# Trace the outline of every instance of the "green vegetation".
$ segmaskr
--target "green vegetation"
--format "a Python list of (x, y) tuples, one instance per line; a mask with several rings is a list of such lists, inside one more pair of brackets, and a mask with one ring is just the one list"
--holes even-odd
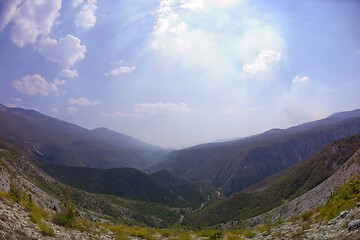
[(314, 211), (313, 209), (308, 211), (307, 211), (299, 216), (300, 219), (305, 222), (308, 221), (310, 221), (313, 215), (314, 215)]
[(54, 223), (55, 223), (62, 226), (73, 228), (76, 226), (77, 226), (77, 217), (79, 216), (79, 212), (76, 209), (72, 203), (69, 199), (70, 198), (65, 198), (67, 199), (62, 201), (62, 202), (64, 205), (64, 211), (60, 213), (56, 213), (53, 219)]
[(257, 235), (256, 234), (252, 229), (245, 229), (244, 232), (244, 236), (247, 238), (253, 238)]
[(336, 188), (331, 194), (328, 199), (328, 203), (323, 207), (321, 208), (320, 213), (317, 217), (319, 219), (329, 220), (339, 215), (341, 211), (349, 209), (355, 207), (360, 200), (360, 174), (347, 183)]
[(58, 166), (47, 162), (37, 162), (38, 166), (51, 176), (68, 185), (92, 193), (107, 194), (129, 199), (140, 201), (154, 202), (173, 207), (191, 208), (195, 209), (200, 207), (203, 202), (205, 202), (205, 198), (199, 191), (195, 185), (175, 176), (169, 172), (165, 171), (155, 174), (150, 175), (135, 169), (130, 168), (102, 169), (79, 167)]
[(54, 230), (49, 226), (45, 223), (43, 222), (39, 222), (38, 225), (42, 232), (44, 236), (54, 236), (55, 234), (54, 235)]
[(32, 221), (37, 224), (44, 236), (54, 236), (54, 230), (44, 222), (42, 221), (44, 218), (48, 219), (50, 218), (50, 214), (34, 203), (32, 199), (32, 195), (23, 190), (17, 185), (11, 181), (10, 186), (10, 191), (7, 193), (2, 190), (0, 190), (1, 199), (6, 198), (27, 208), (29, 212), (29, 216), (31, 220)]

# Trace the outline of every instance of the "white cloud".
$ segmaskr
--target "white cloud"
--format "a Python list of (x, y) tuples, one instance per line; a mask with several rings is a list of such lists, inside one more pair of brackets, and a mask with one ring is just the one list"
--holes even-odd
[(201, 9), (205, 7), (204, 2), (203, 0), (184, 0), (182, 1), (181, 2), (180, 7), (184, 9), (189, 9), (193, 10), (196, 9)]
[[(153, 40), (151, 43), (151, 47), (165, 56), (179, 61), (180, 67), (186, 70), (198, 70), (205, 72), (207, 81), (214, 79), (230, 79), (236, 76), (242, 76), (239, 67), (239, 63), (243, 65), (252, 61), (256, 58), (259, 53), (265, 49), (270, 49), (279, 53), (284, 51), (285, 41), (282, 37), (280, 31), (271, 16), (263, 17), (263, 14), (252, 11), (251, 5), (245, 0), (209, 0), (205, 1), (195, 0), (162, 0), (158, 7), (153, 13), (157, 17), (153, 29)], [(237, 12), (228, 11), (228, 8), (236, 6)]]
[(187, 28), (187, 24), (186, 23), (182, 21), (180, 24), (170, 30), (172, 34), (173, 33), (179, 35), (185, 32), (186, 32)]
[(72, 2), (72, 6), (75, 7), (76, 7), (84, 2), (84, 0), (73, 0)]
[(83, 45), (81, 45), (81, 40), (71, 35), (67, 35), (66, 37), (62, 38), (57, 41), (56, 39), (46, 38), (39, 41), (38, 48), (39, 52), (44, 55), (46, 59), (51, 61), (56, 62), (63, 67), (68, 68), (75, 64), (75, 62), (81, 60), (85, 57), (86, 47)]
[(56, 108), (54, 107), (50, 110), (55, 113), (59, 112), (60, 111)]
[(309, 77), (306, 76), (301, 78), (298, 76), (297, 76), (291, 81), (294, 83), (301, 83), (308, 82), (309, 81)]
[(137, 118), (141, 118), (143, 115), (139, 113), (133, 113), (121, 112), (107, 113), (104, 112), (100, 114), (105, 118), (109, 118), (122, 117), (120, 118), (124, 117)]
[(26, 1), (22, 0), (2, 0), (2, 10), (0, 13), (0, 31), (4, 29), (9, 22), (15, 23), (11, 27), (11, 38), (14, 43), (21, 47), (28, 43), (35, 43), (38, 36), (47, 36), (50, 32), (56, 18), (60, 15), (59, 11), (61, 8), (61, 0), (53, 0), (49, 1), (39, 0)]
[(281, 59), (281, 55), (279, 52), (270, 50), (264, 50), (259, 54), (257, 58), (253, 64), (246, 64), (243, 66), (243, 70), (247, 72), (255, 74), (256, 73), (259, 71), (263, 71), (268, 69), (268, 64), (272, 62), (277, 62)]
[(87, 3), (82, 6), (82, 10), (78, 13), (75, 19), (75, 22), (76, 26), (85, 28), (89, 28), (94, 26), (96, 22), (95, 10), (96, 12), (96, 9), (97, 11), (96, 0), (91, 0), (93, 1), (88, 0)]
[(53, 83), (56, 85), (65, 85), (66, 83), (66, 81), (64, 80), (60, 80), (56, 78), (55, 78)]
[(105, 76), (113, 76), (126, 73), (130, 73), (134, 71), (135, 69), (136, 71), (136, 67), (120, 66), (120, 67), (113, 69), (109, 70), (109, 72), (105, 73)]
[(17, 98), (11, 97), (11, 100), (15, 102), (22, 102), (22, 99), (21, 98)]
[(360, 55), (360, 50), (359, 48), (356, 52), (357, 55)]
[(154, 31), (153, 34), (156, 35), (162, 35), (166, 34), (172, 23), (172, 22), (176, 21), (179, 17), (179, 15), (175, 13), (174, 1), (170, 0), (164, 0), (162, 1), (161, 1), (158, 9), (152, 14), (157, 15), (158, 15), (158, 18), (156, 23), (154, 27)]
[(46, 96), (51, 93), (58, 93), (59, 89), (57, 87), (55, 83), (49, 83), (41, 76), (37, 74), (33, 75), (27, 75), (18, 80), (13, 81), (13, 86), (21, 93), (29, 95), (37, 95), (37, 94)]
[(90, 101), (89, 99), (81, 97), (81, 98), (76, 99), (72, 98), (68, 99), (68, 102), (73, 105), (86, 106), (94, 106), (100, 104), (100, 102), (98, 101)]
[(142, 113), (156, 114), (161, 113), (186, 113), (191, 111), (191, 109), (184, 103), (177, 104), (173, 103), (164, 103), (161, 102), (157, 103), (143, 103), (135, 104), (135, 112)]
[(60, 74), (60, 76), (67, 78), (74, 78), (79, 76), (78, 72), (76, 71), (78, 70), (72, 69), (74, 70), (67, 68), (63, 69), (62, 69), (59, 74)]
[(73, 114), (77, 112), (78, 110), (78, 108), (74, 107), (69, 107), (68, 106), (67, 111), (69, 114)]

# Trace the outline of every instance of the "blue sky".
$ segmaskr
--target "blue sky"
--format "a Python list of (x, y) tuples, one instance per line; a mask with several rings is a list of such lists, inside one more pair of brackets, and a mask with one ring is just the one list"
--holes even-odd
[(156, 145), (167, 147), (182, 147), (215, 140), (252, 135), (273, 128), (284, 128), (325, 117), (335, 112), (358, 109), (360, 101), (360, 1), (306, 1), (214, 0), (112, 0), (107, 1), (85, 0), (54, 1), (31, 0), (0, 0), (0, 102), (11, 107), (33, 108), (45, 114), (89, 128), (106, 127)]

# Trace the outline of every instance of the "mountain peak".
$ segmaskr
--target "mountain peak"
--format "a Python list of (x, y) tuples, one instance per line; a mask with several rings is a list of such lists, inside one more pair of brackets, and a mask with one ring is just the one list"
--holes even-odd
[(0, 106), (0, 110), (1, 112), (5, 112), (6, 110), (6, 109), (1, 103)]

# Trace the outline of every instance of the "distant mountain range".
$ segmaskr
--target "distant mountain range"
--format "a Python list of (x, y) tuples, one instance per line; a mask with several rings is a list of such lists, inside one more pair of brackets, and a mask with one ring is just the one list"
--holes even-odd
[(325, 146), (309, 159), (298, 163), (243, 190), (233, 194), (229, 197), (212, 205), (197, 213), (192, 215), (185, 220), (186, 224), (193, 226), (200, 225), (205, 223), (213, 225), (236, 220), (243, 220), (260, 214), (270, 210), (282, 204), (285, 199), (288, 202), (305, 193), (317, 186), (329, 177), (335, 172), (352, 157), (354, 153), (360, 149), (360, 134), (335, 141)]
[(238, 140), (218, 143), (208, 143), (169, 153), (162, 162), (150, 168), (150, 170), (155, 171), (166, 169), (177, 175), (192, 181), (198, 181), (203, 180), (210, 181), (212, 185), (227, 195), (237, 192), (265, 178), (283, 170), (314, 155), (321, 147), (330, 142), (340, 138), (360, 133), (360, 109), (349, 112), (336, 113), (324, 119), (304, 124), (286, 129), (275, 129), (253, 136)]
[(11, 143), (22, 148), (26, 148), (30, 152), (34, 152), (41, 156), (48, 161), (56, 164), (72, 166), (82, 166), (107, 169), (107, 168), (128, 167), (132, 167), (140, 169), (144, 169), (155, 163), (159, 162), (170, 151), (143, 142), (132, 137), (103, 128), (91, 130), (86, 129), (79, 126), (52, 118), (33, 110), (27, 110), (19, 108), (9, 108), (0, 104), (0, 139)]

